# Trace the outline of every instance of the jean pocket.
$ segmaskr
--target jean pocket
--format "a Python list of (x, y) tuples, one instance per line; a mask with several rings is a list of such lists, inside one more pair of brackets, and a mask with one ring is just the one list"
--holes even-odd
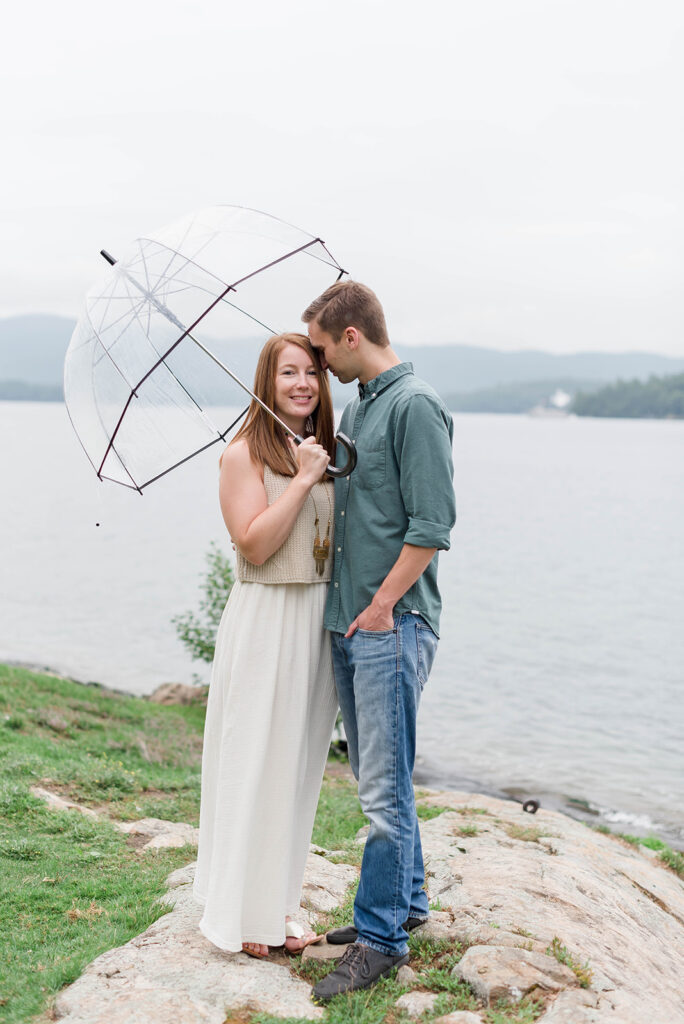
[(423, 689), (429, 677), (437, 650), (438, 642), (438, 638), (428, 624), (417, 621), (416, 626), (417, 656), (417, 672), (421, 690)]

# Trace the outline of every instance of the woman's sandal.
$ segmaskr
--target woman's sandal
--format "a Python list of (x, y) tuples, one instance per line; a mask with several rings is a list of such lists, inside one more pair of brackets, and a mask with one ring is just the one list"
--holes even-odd
[(258, 952), (260, 947), (267, 944), (262, 943), (244, 943), (242, 947), (242, 952), (246, 953), (249, 956), (259, 959), (267, 959), (269, 956), (269, 950), (267, 946), (267, 953)]
[[(288, 948), (286, 940), (284, 947), (285, 952), (291, 955), (297, 955), (303, 951), (307, 946), (315, 944), (323, 940), (324, 934), (317, 935), (311, 930), (305, 930), (302, 925), (295, 921), (288, 919), (286, 922), (286, 938), (295, 938), (299, 940), (303, 940), (303, 944), (295, 949)], [(306, 940), (306, 935), (310, 935), (313, 937)]]

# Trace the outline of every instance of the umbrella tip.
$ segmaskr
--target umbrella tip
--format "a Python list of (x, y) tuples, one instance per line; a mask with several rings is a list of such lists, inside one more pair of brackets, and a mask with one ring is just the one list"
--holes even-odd
[(112, 266), (115, 266), (116, 260), (104, 249), (100, 251), (100, 255)]

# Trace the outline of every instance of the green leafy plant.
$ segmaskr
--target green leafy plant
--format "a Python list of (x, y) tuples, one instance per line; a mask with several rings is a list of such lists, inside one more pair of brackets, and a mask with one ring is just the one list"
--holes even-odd
[(194, 659), (212, 663), (214, 655), (216, 634), (221, 617), (234, 582), (233, 569), (227, 557), (216, 542), (212, 542), (206, 556), (208, 570), (201, 585), (202, 597), (199, 604), (199, 616), (190, 611), (175, 617), (171, 620), (181, 641)]

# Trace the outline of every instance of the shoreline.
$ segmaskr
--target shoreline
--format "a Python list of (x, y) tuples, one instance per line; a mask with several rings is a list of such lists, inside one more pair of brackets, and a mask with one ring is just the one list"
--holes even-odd
[[(418, 752), (413, 778), (415, 785), (433, 789), (448, 789), (471, 793), (480, 793), (497, 799), (512, 800), (522, 803), (530, 798), (538, 801), (541, 808), (558, 812), (592, 827), (606, 828), (616, 835), (629, 834), (640, 838), (657, 837), (679, 852), (684, 852), (684, 827), (656, 822), (646, 815), (620, 808), (604, 809), (587, 797), (576, 797), (542, 788), (534, 790), (483, 782), (442, 766)], [(148, 700), (152, 694), (137, 694), (103, 684), (95, 680), (84, 681), (41, 663), (0, 659), (0, 663), (68, 680), (86, 687), (95, 687), (106, 693)], [(187, 687), (194, 684), (179, 684)]]

